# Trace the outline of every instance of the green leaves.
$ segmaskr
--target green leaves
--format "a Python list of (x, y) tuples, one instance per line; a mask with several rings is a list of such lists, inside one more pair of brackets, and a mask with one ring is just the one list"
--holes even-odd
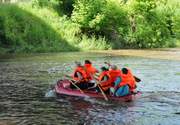
[[(176, 34), (180, 34), (174, 32), (179, 32), (178, 28), (179, 26), (178, 20), (179, 20), (178, 16), (174, 14), (179, 6), (174, 3), (178, 0), (174, 0), (170, 4), (170, 0), (130, 0), (126, 1), (122, 0), (69, 0), (71, 1), (65, 0), (60, 0), (60, 2), (64, 4), (66, 10), (66, 6), (70, 7), (72, 11), (70, 18), (74, 23), (78, 25), (83, 36), (86, 34), (89, 38), (93, 37), (97, 38), (102, 37), (107, 41), (108, 41), (113, 48), (144, 48), (165, 47), (169, 47), (168, 41), (173, 41), (172, 38)], [(177, 6), (176, 9), (172, 7)], [(73, 4), (73, 9), (71, 7)]]
[[(127, 37), (127, 40), (134, 40), (130, 42), (132, 43), (130, 44), (134, 44), (135, 48), (137, 47), (144, 48), (150, 48), (163, 47), (167, 47), (168, 45), (168, 41), (171, 37), (171, 34), (173, 34), (172, 26), (173, 20), (172, 21), (173, 14), (167, 4), (166, 0), (136, 0), (133, 2), (128, 4), (128, 6), (130, 6), (132, 8), (129, 14), (132, 15), (134, 15), (134, 19), (136, 30), (136, 31), (132, 33), (130, 30), (129, 35), (131, 37)], [(132, 36), (133, 38), (133, 39), (131, 38)], [(138, 47), (137, 45), (138, 42)]]
[(100, 21), (103, 20), (103, 16), (102, 11), (104, 7), (105, 1), (101, 0), (76, 0), (74, 5), (74, 9), (71, 17), (72, 21), (74, 21), (76, 23), (80, 24), (81, 27), (86, 28), (86, 27), (89, 28), (95, 28), (96, 30), (96, 25), (102, 22)]
[(144, 48), (167, 47), (174, 47), (176, 42), (180, 45), (180, 6), (179, 0), (33, 0), (33, 7), (31, 3), (19, 3), (13, 6), (6, 4), (7, 5), (0, 4), (0, 46), (8, 48), (13, 48), (12, 52), (17, 50), (30, 52), (31, 51), (37, 52), (50, 51), (77, 50), (76, 48), (81, 50), (98, 49), (108, 49), (115, 48), (113, 49), (126, 48)]
[(72, 21), (79, 24), (81, 28), (83, 33), (85, 33), (89, 35), (104, 36), (109, 40), (117, 40), (126, 33), (127, 33), (128, 29), (128, 22), (127, 13), (123, 8), (122, 3), (121, 5), (119, 1), (111, 0), (76, 0), (75, 4), (74, 5), (74, 9), (71, 17)]

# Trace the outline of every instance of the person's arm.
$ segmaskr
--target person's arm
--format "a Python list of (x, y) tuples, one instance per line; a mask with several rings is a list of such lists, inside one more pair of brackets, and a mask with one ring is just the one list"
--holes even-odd
[(102, 82), (106, 82), (108, 80), (108, 76), (104, 76), (102, 80), (100, 81)]
[(92, 73), (94, 74), (99, 73), (99, 70), (94, 67), (92, 67)]
[(77, 72), (77, 75), (80, 80), (84, 79), (83, 78), (81, 74), (82, 73)]
[(117, 77), (114, 83), (114, 86), (117, 87), (121, 81), (121, 77)]
[(109, 69), (110, 69), (111, 65), (110, 63), (106, 62), (103, 63), (107, 64)]
[(95, 68), (95, 73), (99, 73), (99, 70)]
[(110, 93), (113, 95), (115, 95), (116, 90), (118, 87), (118, 86), (122, 80), (121, 79), (120, 77), (117, 77), (114, 83), (114, 87), (111, 87), (110, 89)]

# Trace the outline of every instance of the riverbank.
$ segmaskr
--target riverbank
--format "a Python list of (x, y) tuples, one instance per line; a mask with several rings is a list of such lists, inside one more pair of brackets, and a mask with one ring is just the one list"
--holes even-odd
[(131, 56), (142, 57), (147, 58), (162, 59), (172, 60), (176, 60), (180, 61), (180, 48), (165, 48), (163, 49), (156, 49), (136, 50), (131, 49), (115, 50), (100, 51), (96, 51), (94, 52), (101, 53), (106, 53), (111, 56)]
[[(107, 57), (122, 56), (139, 57), (155, 59), (162, 59), (169, 60), (180, 61), (180, 48), (163, 48), (165, 49), (160, 48), (158, 49), (140, 49), (142, 50), (134, 49), (130, 49), (112, 50), (95, 50), (89, 51), (77, 52), (79, 51), (73, 52), (66, 52), (42, 53), (29, 53), (11, 54), (0, 54), (0, 58), (1, 62), (3, 59), (11, 59), (15, 58), (21, 60), (21, 58), (23, 58), (27, 57), (26, 60), (28, 60), (37, 59), (35, 58), (37, 55), (41, 55), (43, 61), (44, 61), (44, 57), (48, 56), (53, 55), (52, 57), (57, 58), (60, 56), (58, 55), (64, 55), (63, 58), (69, 58), (73, 57), (77, 59), (85, 58), (84, 55), (91, 55), (100, 54), (107, 55)], [(55, 61), (54, 59), (50, 58), (46, 58), (46, 60), (51, 60)], [(82, 54), (83, 53), (85, 54)]]

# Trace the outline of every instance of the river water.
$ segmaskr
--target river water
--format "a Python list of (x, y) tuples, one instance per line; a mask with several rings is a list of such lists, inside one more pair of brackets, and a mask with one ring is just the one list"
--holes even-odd
[[(122, 56), (119, 54), (112, 54), (89, 52), (75, 52), (73, 53), (33, 54), (21, 55), (5, 55), (0, 57), (0, 125), (75, 125), (180, 125), (180, 60), (154, 59), (146, 57)], [(93, 62), (95, 67), (99, 68), (104, 65), (103, 62), (106, 61), (118, 65), (119, 68), (126, 67), (130, 67), (135, 75), (142, 79), (142, 83), (138, 83), (138, 90), (142, 91), (142, 96), (138, 99), (131, 102), (107, 102), (103, 100), (99, 100), (92, 98), (83, 98), (63, 96), (51, 98), (47, 98), (43, 95), (48, 91), (50, 84), (55, 84), (57, 80), (62, 78), (66, 74), (70, 74), (74, 65), (74, 61), (82, 61), (89, 58)], [(158, 55), (157, 51), (156, 55)]]

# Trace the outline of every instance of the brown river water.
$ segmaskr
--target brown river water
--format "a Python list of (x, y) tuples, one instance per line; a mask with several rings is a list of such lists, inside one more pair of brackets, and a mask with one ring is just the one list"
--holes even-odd
[[(107, 51), (85, 52), (52, 53), (42, 54), (1, 55), (0, 58), (0, 125), (180, 125), (180, 49), (174, 49), (168, 50), (137, 50)], [(110, 62), (119, 66), (119, 68), (126, 67), (130, 67), (135, 75), (142, 79), (142, 83), (138, 83), (138, 90), (143, 92), (140, 98), (131, 102), (104, 101), (92, 98), (83, 98), (64, 96), (49, 98), (45, 98), (45, 93), (48, 92), (50, 84), (54, 84), (66, 74), (70, 74), (74, 66), (74, 61), (78, 60), (82, 62), (86, 59), (91, 59), (95, 67), (99, 68), (104, 65), (104, 61)]]

